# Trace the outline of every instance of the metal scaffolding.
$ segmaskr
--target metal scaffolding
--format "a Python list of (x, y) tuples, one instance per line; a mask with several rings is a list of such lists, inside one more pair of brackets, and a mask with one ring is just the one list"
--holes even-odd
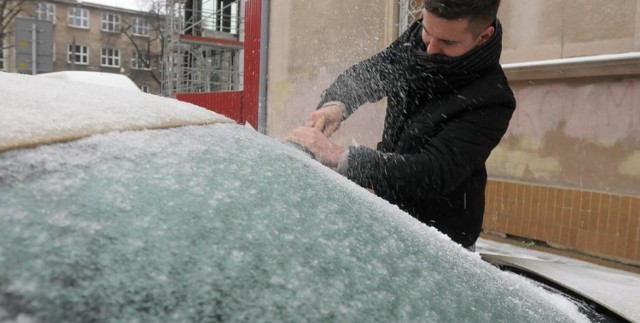
[(171, 96), (177, 93), (188, 93), (230, 91), (239, 91), (243, 89), (244, 0), (166, 0), (166, 17), (164, 35), (164, 49), (162, 73), (162, 95)]
[(423, 4), (422, 0), (399, 0), (399, 15), (400, 13), (399, 21), (399, 36), (406, 31), (409, 26), (421, 17), (421, 12)]

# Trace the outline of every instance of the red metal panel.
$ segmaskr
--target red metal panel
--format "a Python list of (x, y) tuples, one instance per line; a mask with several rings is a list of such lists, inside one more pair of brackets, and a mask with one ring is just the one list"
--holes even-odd
[(195, 93), (180, 93), (176, 94), (176, 99), (194, 104), (205, 108), (224, 115), (234, 120), (239, 123), (244, 123), (244, 119), (240, 108), (242, 104), (243, 94), (241, 91), (229, 91), (227, 92), (217, 92)]
[(244, 60), (244, 92), (242, 100), (242, 111), (243, 121), (249, 122), (253, 127), (257, 129), (258, 123), (259, 85), (260, 76), (261, 30), (261, 22), (262, 0), (247, 0), (245, 4), (245, 38), (244, 43), (245, 49)]
[(247, 122), (257, 129), (258, 125), (259, 92), (260, 74), (261, 30), (262, 0), (246, 0), (245, 5), (245, 37), (244, 42), (227, 41), (222, 42), (218, 39), (198, 37), (187, 35), (180, 35), (182, 40), (197, 42), (219, 42), (223, 45), (239, 47), (244, 44), (244, 89), (240, 92), (217, 92), (195, 93), (178, 93), (174, 96), (179, 100), (192, 103), (225, 115), (242, 124)]

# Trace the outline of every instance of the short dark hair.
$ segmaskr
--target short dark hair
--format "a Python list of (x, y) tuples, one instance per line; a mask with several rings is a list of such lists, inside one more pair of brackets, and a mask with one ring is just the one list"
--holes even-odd
[(500, 5), (500, 0), (423, 0), (423, 5), (425, 10), (430, 13), (446, 20), (464, 19), (469, 18), (471, 32), (479, 34), (496, 20), (498, 9)]

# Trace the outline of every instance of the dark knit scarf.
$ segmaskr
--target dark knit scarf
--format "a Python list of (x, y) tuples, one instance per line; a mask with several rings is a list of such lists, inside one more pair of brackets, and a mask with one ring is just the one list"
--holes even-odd
[(413, 24), (403, 36), (403, 45), (412, 68), (415, 69), (415, 73), (411, 73), (411, 83), (416, 84), (435, 86), (438, 92), (459, 88), (474, 81), (487, 70), (495, 67), (499, 62), (502, 49), (502, 28), (498, 19), (494, 23), (495, 32), (488, 41), (465, 54), (457, 57), (449, 57), (442, 55), (431, 55), (427, 54), (425, 46), (421, 39), (422, 19)]

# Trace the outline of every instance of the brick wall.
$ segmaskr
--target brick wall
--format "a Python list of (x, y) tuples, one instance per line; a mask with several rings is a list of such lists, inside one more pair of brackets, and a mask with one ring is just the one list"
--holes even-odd
[(640, 197), (587, 191), (576, 189), (551, 187), (532, 184), (490, 180), (487, 184), (484, 229), (548, 243), (552, 246), (574, 250), (591, 255), (632, 264), (640, 264)]

